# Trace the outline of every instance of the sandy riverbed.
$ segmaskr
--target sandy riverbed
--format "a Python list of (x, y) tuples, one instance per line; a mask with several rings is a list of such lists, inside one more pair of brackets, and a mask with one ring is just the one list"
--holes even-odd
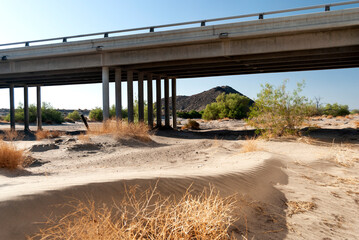
[[(17, 146), (28, 150), (30, 155), (36, 160), (33, 166), (17, 171), (0, 170), (0, 239), (24, 239), (26, 235), (33, 234), (50, 215), (60, 215), (69, 210), (63, 204), (74, 199), (94, 199), (99, 202), (110, 203), (123, 195), (125, 185), (138, 185), (143, 189), (158, 182), (158, 190), (165, 195), (173, 194), (180, 195), (192, 184), (192, 189), (196, 192), (212, 184), (224, 196), (236, 194), (242, 199), (237, 203), (241, 209), (241, 217), (237, 223), (235, 232), (239, 239), (243, 236), (256, 239), (357, 239), (359, 235), (359, 161), (359, 131), (355, 129), (355, 121), (359, 121), (359, 115), (351, 119), (334, 119), (312, 120), (319, 128), (311, 132), (312, 137), (273, 140), (269, 141), (259, 140), (255, 141), (256, 151), (243, 153), (242, 151), (253, 131), (242, 121), (214, 121), (201, 123), (202, 130), (191, 132), (162, 131), (153, 133), (151, 142), (144, 143), (129, 139), (116, 142), (111, 136), (97, 136), (88, 141), (80, 141), (77, 136), (63, 136), (58, 139), (35, 141), (14, 141)], [(61, 130), (84, 130), (81, 124), (55, 127)], [(309, 208), (302, 207), (306, 204), (310, 204)]]

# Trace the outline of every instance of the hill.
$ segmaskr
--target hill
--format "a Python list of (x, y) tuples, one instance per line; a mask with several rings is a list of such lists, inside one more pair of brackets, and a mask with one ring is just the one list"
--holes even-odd
[[(204, 110), (207, 105), (211, 103), (216, 101), (217, 96), (223, 93), (227, 94), (232, 93), (236, 93), (245, 96), (236, 90), (231, 87), (227, 86), (221, 86), (223, 87), (218, 86), (209, 90), (190, 96), (177, 96), (176, 101), (177, 99), (177, 111), (187, 111), (194, 110), (199, 111)], [(162, 105), (162, 109), (164, 105), (164, 97), (161, 101)], [(250, 105), (251, 105), (255, 102), (252, 100), (250, 100)], [(170, 108), (172, 108), (171, 104), (172, 100), (170, 97)]]

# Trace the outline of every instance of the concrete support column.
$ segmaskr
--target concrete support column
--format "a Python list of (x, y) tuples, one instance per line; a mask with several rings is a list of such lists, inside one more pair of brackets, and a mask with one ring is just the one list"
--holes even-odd
[(138, 100), (138, 104), (139, 122), (144, 122), (144, 96), (143, 83), (144, 75), (143, 73), (139, 73), (138, 76), (138, 96), (139, 96)]
[(116, 116), (117, 120), (122, 120), (122, 90), (121, 86), (122, 82), (121, 75), (121, 69), (116, 69), (115, 72), (115, 84), (116, 94), (115, 92), (116, 98)]
[(39, 86), (35, 87), (37, 88), (37, 129), (38, 131), (42, 130), (42, 119), (41, 102), (41, 87)]
[(133, 71), (129, 70), (128, 72), (127, 70), (127, 86), (128, 104), (128, 121), (129, 123), (133, 123), (134, 121), (133, 101)]
[(15, 112), (14, 95), (14, 85), (10, 85), (9, 89), (10, 103), (10, 127), (12, 131), (15, 130)]
[(172, 111), (173, 125), (173, 129), (176, 129), (177, 127), (177, 122), (176, 105), (176, 78), (172, 78)]
[(147, 74), (147, 93), (148, 111), (148, 125), (151, 130), (153, 127), (153, 96), (152, 85), (152, 81), (153, 77), (152, 74)]
[(105, 121), (109, 119), (109, 68), (107, 67), (102, 67), (102, 80), (103, 98), (103, 121)]
[(24, 87), (24, 130), (25, 132), (29, 132), (30, 131), (29, 124), (29, 111), (28, 94), (28, 87), (26, 84)]
[(156, 108), (157, 122), (157, 126), (158, 128), (161, 127), (161, 95), (161, 76), (157, 76), (156, 81)]
[(165, 106), (165, 127), (170, 127), (169, 120), (169, 81), (168, 77), (165, 77), (164, 82), (164, 94), (165, 96), (164, 95), (165, 104), (164, 102)]

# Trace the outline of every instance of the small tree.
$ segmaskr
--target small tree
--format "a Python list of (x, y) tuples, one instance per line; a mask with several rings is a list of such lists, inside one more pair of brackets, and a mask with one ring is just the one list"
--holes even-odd
[(349, 105), (341, 105), (337, 103), (333, 103), (335, 104), (326, 104), (326, 105), (323, 109), (323, 113), (326, 115), (331, 115), (335, 117), (338, 116), (345, 116), (349, 114), (350, 114), (350, 112), (348, 106)]
[(203, 118), (207, 120), (212, 120), (226, 118), (226, 117), (234, 119), (241, 119), (247, 117), (247, 113), (249, 112), (249, 104), (250, 100), (247, 97), (234, 93), (227, 94), (223, 93), (216, 98), (216, 102), (207, 105), (205, 109), (203, 114)]
[(257, 128), (258, 131), (265, 136), (270, 137), (275, 137), (285, 135), (294, 135), (299, 133), (299, 128), (303, 123), (305, 119), (308, 115), (310, 110), (310, 104), (305, 96), (300, 96), (304, 86), (304, 82), (300, 83), (297, 83), (297, 88), (291, 93), (286, 91), (286, 87), (287, 81), (284, 81), (283, 84), (276, 88), (269, 84), (261, 85), (262, 89), (258, 96), (258, 98), (250, 110), (248, 121), (249, 124)]

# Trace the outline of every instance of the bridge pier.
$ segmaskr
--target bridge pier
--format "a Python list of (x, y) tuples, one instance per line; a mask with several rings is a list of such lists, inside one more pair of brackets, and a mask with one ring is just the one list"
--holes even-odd
[(161, 127), (161, 94), (161, 76), (157, 76), (156, 81), (156, 117), (156, 123), (157, 121), (156, 127), (159, 128)]
[(153, 79), (153, 75), (150, 73), (148, 73), (147, 76), (147, 94), (148, 112), (148, 125), (151, 130), (153, 127), (153, 93), (152, 89)]
[(115, 84), (116, 94), (115, 92), (116, 98), (116, 116), (117, 120), (122, 120), (122, 88), (121, 83), (122, 85), (121, 73), (121, 69), (119, 68), (115, 70)]
[(24, 85), (24, 131), (26, 132), (30, 132), (29, 123), (29, 111), (28, 94), (28, 86), (26, 85)]
[(164, 80), (164, 100), (165, 120), (165, 127), (170, 127), (169, 120), (169, 81), (168, 77), (165, 77)]
[(15, 112), (14, 95), (14, 85), (12, 85), (14, 84), (10, 85), (9, 89), (10, 103), (10, 127), (11, 131), (14, 131), (15, 129)]
[(109, 68), (107, 67), (102, 67), (102, 80), (103, 98), (103, 121), (105, 121), (109, 119)]
[(172, 123), (173, 129), (177, 129), (177, 122), (176, 105), (176, 78), (172, 78), (172, 85), (171, 83), (172, 87), (172, 117), (173, 125)]
[(133, 72), (132, 70), (128, 70), (127, 73), (127, 86), (128, 104), (128, 121), (129, 123), (133, 123), (134, 121), (133, 101)]
[(41, 101), (41, 87), (39, 86), (35, 87), (37, 88), (37, 130), (40, 131), (42, 130), (42, 118)]
[(144, 122), (144, 93), (143, 86), (144, 74), (140, 72), (141, 73), (138, 73), (138, 106), (139, 122)]

